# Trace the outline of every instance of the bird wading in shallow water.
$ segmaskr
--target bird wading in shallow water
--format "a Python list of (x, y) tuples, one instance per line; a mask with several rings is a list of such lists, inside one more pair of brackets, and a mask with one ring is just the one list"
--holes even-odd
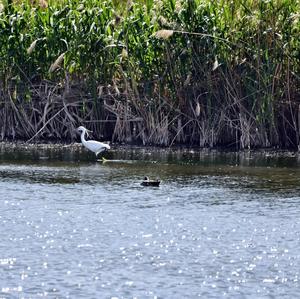
[(81, 141), (84, 147), (85, 147), (96, 154), (96, 158), (98, 154), (106, 150), (110, 149), (110, 147), (109, 145), (98, 141), (92, 140), (86, 140), (85, 138), (85, 134), (92, 131), (87, 130), (85, 127), (81, 126), (77, 128), (77, 130), (81, 135)]

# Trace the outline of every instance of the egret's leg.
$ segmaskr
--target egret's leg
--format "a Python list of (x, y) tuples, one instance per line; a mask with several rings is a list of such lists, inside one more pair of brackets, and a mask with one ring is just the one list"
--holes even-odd
[(95, 161), (99, 162), (103, 162), (102, 163), (109, 161), (103, 157), (100, 158), (102, 159), (98, 159)]

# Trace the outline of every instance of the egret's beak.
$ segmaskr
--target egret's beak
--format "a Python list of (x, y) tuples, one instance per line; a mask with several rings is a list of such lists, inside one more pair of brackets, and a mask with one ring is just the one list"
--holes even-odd
[(88, 138), (89, 137), (89, 133), (92, 133), (93, 131), (87, 129), (86, 131), (87, 133)]

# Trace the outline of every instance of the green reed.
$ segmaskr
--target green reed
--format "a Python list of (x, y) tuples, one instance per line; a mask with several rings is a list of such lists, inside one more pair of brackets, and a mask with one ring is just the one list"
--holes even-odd
[[(300, 147), (300, 108), (299, 104), (300, 44), (300, 3), (296, 0), (257, 1), (253, 0), (227, 1), (187, 0), (103, 1), (99, 0), (55, 1), (3, 1), (4, 7), (0, 13), (0, 76), (2, 91), (0, 95), (6, 108), (2, 111), (3, 117), (15, 125), (26, 121), (32, 129), (25, 134), (21, 129), (13, 134), (9, 131), (3, 131), (2, 138), (31, 136), (42, 128), (44, 139), (50, 134), (53, 138), (75, 138), (68, 130), (81, 122), (87, 122), (99, 134), (118, 141), (137, 142), (167, 145), (182, 143), (204, 146), (229, 145), (243, 148), (276, 146), (283, 147)], [(48, 109), (51, 97), (59, 97), (68, 104), (76, 102), (65, 115), (56, 116), (59, 101), (48, 113), (28, 113), (28, 107), (39, 110)], [(58, 127), (59, 135), (51, 135), (52, 126)], [(20, 109), (18, 120), (13, 115)], [(45, 91), (45, 85), (54, 87)]]

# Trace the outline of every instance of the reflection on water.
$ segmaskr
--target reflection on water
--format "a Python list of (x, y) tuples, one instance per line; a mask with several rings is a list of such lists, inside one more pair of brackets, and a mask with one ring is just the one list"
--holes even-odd
[[(298, 297), (300, 260), (298, 249), (300, 230), (299, 211), (300, 172), (298, 155), (278, 153), (223, 153), (203, 151), (128, 149), (112, 150), (104, 155), (110, 160), (104, 163), (95, 161), (94, 156), (78, 147), (13, 147), (1, 146), (0, 151), (0, 219), (1, 231), (0, 254), (0, 298), (203, 298), (294, 298)], [(154, 178), (160, 178), (162, 182), (159, 188), (145, 188), (139, 184), (145, 175)]]

